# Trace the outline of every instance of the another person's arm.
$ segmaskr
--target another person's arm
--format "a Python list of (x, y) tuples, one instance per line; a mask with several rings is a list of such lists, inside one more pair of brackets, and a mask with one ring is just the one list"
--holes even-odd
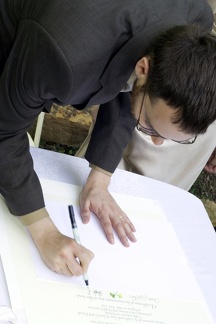
[(216, 148), (215, 148), (208, 161), (204, 169), (208, 172), (211, 173), (216, 174)]

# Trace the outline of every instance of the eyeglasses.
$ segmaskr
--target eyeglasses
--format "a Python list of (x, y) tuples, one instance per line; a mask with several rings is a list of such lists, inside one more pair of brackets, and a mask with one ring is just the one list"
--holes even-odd
[[(141, 105), (141, 107), (139, 115), (136, 126), (137, 130), (147, 135), (155, 137), (159, 137), (166, 140), (168, 138), (165, 138), (157, 133), (154, 129), (150, 128), (147, 128), (140, 124), (140, 120), (141, 114), (143, 107), (144, 103), (145, 93), (144, 93)], [(187, 140), (180, 141), (172, 140), (174, 142), (181, 144), (192, 144), (196, 141), (197, 135), (192, 138)]]

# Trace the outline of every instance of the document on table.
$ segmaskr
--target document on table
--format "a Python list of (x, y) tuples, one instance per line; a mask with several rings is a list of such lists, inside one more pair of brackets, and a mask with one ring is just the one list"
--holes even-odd
[[(94, 252), (95, 256), (88, 270), (90, 288), (85, 287), (82, 277), (76, 278), (70, 278), (54, 273), (44, 265), (29, 235), (18, 222), (14, 222), (13, 216), (4, 217), (7, 229), (10, 250), (13, 257), (16, 274), (20, 284), (20, 289), (27, 319), (29, 324), (62, 323), (76, 323), (89, 324), (93, 323), (114, 324), (120, 323), (191, 324), (210, 324), (214, 323), (203, 300), (202, 295), (172, 227), (168, 222), (157, 202), (147, 199), (122, 195), (115, 195), (115, 198), (133, 222), (137, 230), (136, 235), (138, 241), (127, 248), (123, 247), (116, 235), (115, 237), (116, 245), (109, 245), (98, 220), (92, 213), (89, 225), (83, 225), (80, 219), (77, 202), (79, 187), (44, 180), (42, 184), (46, 199), (47, 208), (55, 224), (63, 234), (73, 237), (68, 211), (68, 204), (73, 204), (80, 236), (82, 244)], [(4, 216), (6, 216), (6, 208), (4, 208)], [(8, 260), (3, 260), (3, 264)]]
[[(194, 298), (199, 294), (199, 290), (194, 279), (174, 232), (170, 224), (166, 222), (161, 210), (151, 201), (135, 198), (131, 200), (131, 210), (126, 210), (138, 231), (135, 234), (137, 239), (137, 243), (131, 243), (129, 248), (125, 248), (115, 235), (116, 244), (112, 245), (107, 242), (105, 235), (97, 218), (92, 213), (89, 225), (83, 225), (80, 218), (78, 206), (74, 206), (77, 224), (82, 244), (94, 252), (95, 256), (89, 267), (88, 274), (90, 286), (99, 289), (132, 293), (140, 293), (145, 292), (173, 298)], [(51, 271), (42, 263), (37, 249), (34, 244), (31, 244), (31, 249), (33, 253), (33, 260), (36, 273), (38, 278), (70, 284), (85, 285), (82, 277), (72, 279), (55, 273)], [(47, 200), (46, 204), (47, 208), (55, 224), (63, 234), (73, 237), (71, 225), (69, 217), (67, 204), (59, 203)], [(147, 212), (139, 211), (139, 203), (146, 205), (140, 207)], [(183, 280), (175, 280), (181, 278)]]

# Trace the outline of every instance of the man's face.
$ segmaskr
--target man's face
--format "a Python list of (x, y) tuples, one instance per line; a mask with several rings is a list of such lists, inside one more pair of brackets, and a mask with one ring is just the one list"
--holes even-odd
[(166, 139), (173, 140), (179, 142), (186, 141), (194, 137), (194, 134), (187, 134), (181, 131), (178, 125), (171, 122), (172, 118), (174, 118), (176, 110), (167, 105), (163, 100), (159, 99), (155, 102), (151, 101), (147, 93), (144, 95), (143, 91), (140, 92), (135, 82), (134, 88), (132, 92), (132, 112), (137, 120), (139, 117), (139, 122), (140, 126), (146, 129), (152, 141), (156, 145), (161, 145)]

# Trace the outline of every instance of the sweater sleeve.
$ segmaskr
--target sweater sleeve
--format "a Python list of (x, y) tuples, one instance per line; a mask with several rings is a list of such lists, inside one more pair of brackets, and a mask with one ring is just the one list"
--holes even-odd
[(100, 168), (105, 170), (111, 173), (113, 173), (121, 159), (124, 150), (132, 135), (136, 122), (131, 112), (130, 94), (128, 93), (119, 93), (119, 95), (111, 101), (107, 103), (100, 106), (97, 118), (92, 134), (91, 138), (85, 157), (90, 163), (95, 165)]
[(41, 186), (37, 176), (33, 168), (33, 162), (29, 150), (29, 145), (26, 133), (31, 124), (42, 110), (54, 100), (65, 101), (72, 86), (72, 81), (70, 68), (67, 61), (61, 51), (50, 36), (42, 27), (34, 22), (28, 21), (21, 21), (14, 42), (0, 78), (0, 192), (5, 199), (11, 213), (19, 216), (30, 213), (44, 207), (44, 201)]

